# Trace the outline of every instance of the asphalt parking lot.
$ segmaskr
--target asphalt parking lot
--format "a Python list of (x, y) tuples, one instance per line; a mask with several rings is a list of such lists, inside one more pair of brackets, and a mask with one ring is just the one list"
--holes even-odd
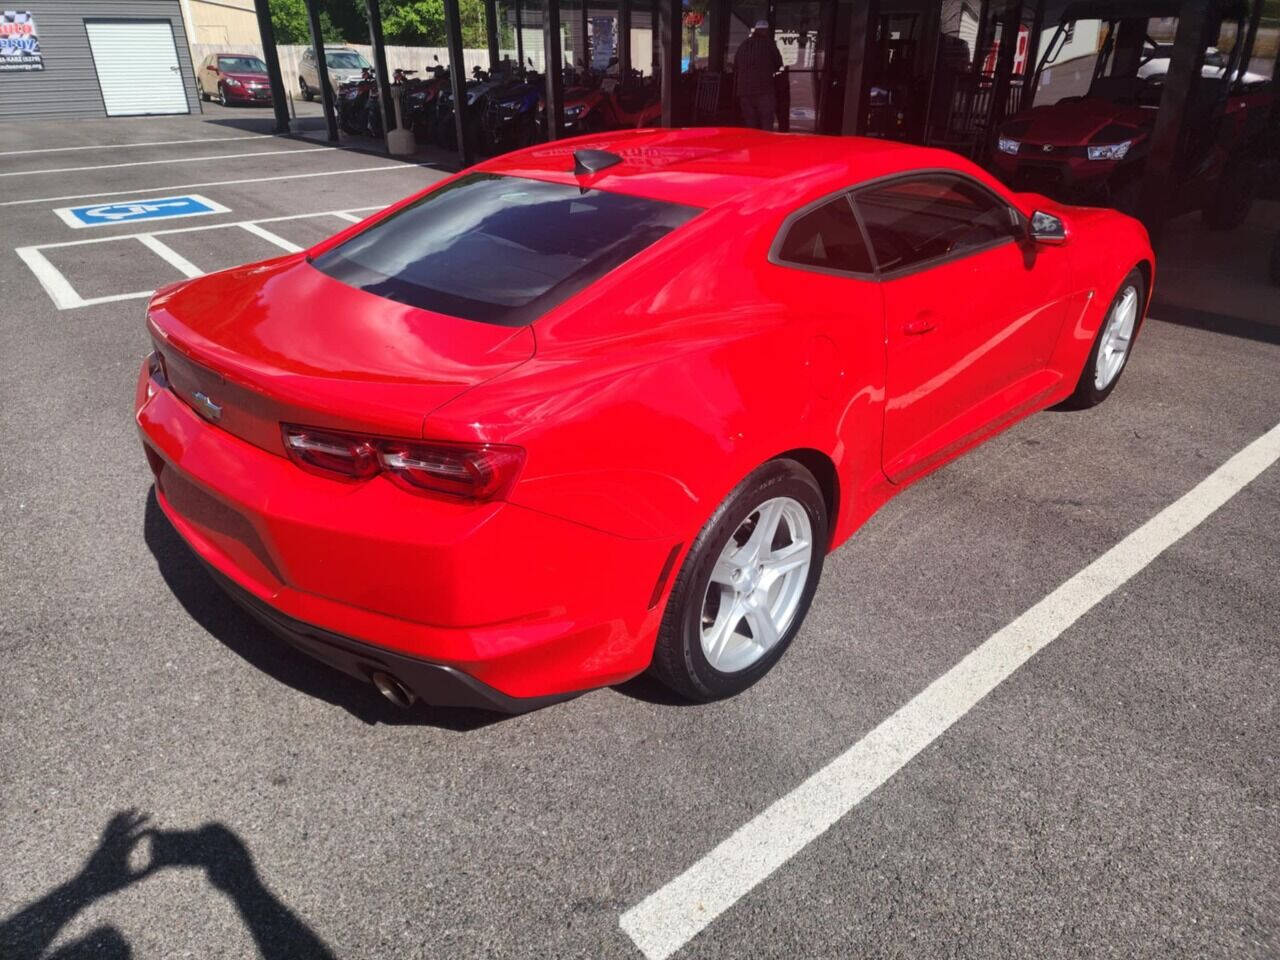
[[(831, 558), (806, 627), (777, 668), (742, 697), (713, 705), (684, 706), (644, 679), (516, 718), (387, 706), (374, 691), (293, 653), (225, 601), (158, 510), (131, 416), (147, 292), (168, 281), (300, 247), (442, 176), (438, 170), (186, 118), (6, 126), (0, 150), (0, 438), (0, 957), (641, 957), (835, 957), (1280, 957), (1280, 466), (1267, 466), (1052, 634), (1048, 643), (826, 824), (814, 806), (772, 823), (809, 839), (768, 868), (746, 855), (670, 911), (653, 898), (737, 833), (878, 730), (939, 678), (969, 683), (952, 669), (1042, 602), (1075, 577), (1280, 423), (1280, 344), (1157, 322), (1149, 323), (1115, 395), (1093, 411), (1039, 413), (902, 494)], [(55, 209), (195, 193), (225, 212), (73, 229)], [(737, 885), (739, 895), (721, 908), (715, 891)]]

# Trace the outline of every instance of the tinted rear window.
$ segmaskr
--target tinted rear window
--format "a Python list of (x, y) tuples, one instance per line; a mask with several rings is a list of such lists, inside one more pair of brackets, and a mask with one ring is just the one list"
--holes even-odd
[(778, 254), (779, 259), (791, 263), (828, 269), (864, 273), (873, 273), (872, 263), (850, 201), (847, 195), (842, 195), (795, 220), (781, 245)]
[(313, 260), (314, 266), (339, 281), (397, 302), (468, 319), (509, 326), (525, 325), (657, 241), (700, 211), (696, 208), (566, 185), (488, 174), (471, 174), (435, 191)]

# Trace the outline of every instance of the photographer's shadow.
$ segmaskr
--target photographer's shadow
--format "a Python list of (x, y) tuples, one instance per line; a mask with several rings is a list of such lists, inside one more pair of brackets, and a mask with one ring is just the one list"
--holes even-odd
[[(192, 831), (168, 831), (147, 827), (146, 818), (131, 810), (117, 813), (108, 823), (96, 847), (77, 875), (0, 923), (0, 954), (10, 960), (79, 960), (90, 957), (123, 960), (132, 956), (132, 950), (124, 936), (111, 925), (98, 926), (83, 937), (50, 953), (46, 952), (62, 930), (82, 911), (101, 898), (114, 894), (172, 866), (203, 868), (210, 883), (230, 899), (265, 960), (334, 960), (334, 955), (323, 940), (265, 886), (243, 841), (225, 825), (212, 822)], [(151, 847), (144, 866), (134, 867), (145, 840)]]
[(144, 538), (167, 585), (189, 615), (211, 635), (256, 668), (304, 694), (341, 707), (365, 723), (430, 725), (461, 732), (477, 729), (507, 718), (503, 715), (476, 710), (439, 708), (420, 703), (406, 709), (389, 704), (372, 686), (304, 656), (246, 613), (218, 587), (188, 545), (183, 541), (159, 507), (153, 488), (147, 495), (144, 520)]

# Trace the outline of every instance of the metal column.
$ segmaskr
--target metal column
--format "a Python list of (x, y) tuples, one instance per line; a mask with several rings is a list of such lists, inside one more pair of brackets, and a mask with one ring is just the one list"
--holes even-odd
[(677, 122), (677, 104), (676, 89), (680, 74), (682, 0), (657, 0), (659, 17), (655, 29), (658, 33), (658, 44), (661, 74), (661, 101), (662, 111), (661, 126), (674, 127)]
[(527, 66), (524, 49), (523, 34), (522, 0), (515, 0), (514, 5), (514, 13), (516, 40), (516, 49), (519, 65), (523, 70)]
[(631, 68), (631, 0), (619, 0), (618, 15), (618, 47), (619, 75), (623, 83), (627, 81)]
[(878, 18), (878, 0), (855, 0), (850, 14), (848, 58), (843, 114), (842, 133), (846, 135), (857, 135), (863, 131), (865, 123), (868, 69), (875, 26)]
[(496, 70), (500, 61), (496, 0), (485, 0), (484, 7), (490, 71)]
[(661, 0), (650, 0), (651, 66), (651, 75), (660, 81), (662, 72), (659, 37), (659, 28)]
[(272, 93), (276, 124), (274, 130), (277, 134), (289, 132), (289, 110), (275, 42), (274, 31), (271, 23), (268, 0), (255, 0), (255, 6), (263, 52)]
[(470, 166), (473, 160), (471, 144), (466, 136), (465, 112), (467, 104), (466, 97), (466, 71), (460, 20), (459, 0), (443, 0), (452, 95), (454, 107), (454, 118), (459, 158), (463, 167)]
[(1000, 40), (996, 61), (991, 103), (979, 162), (985, 161), (993, 148), (999, 127), (1005, 117), (1021, 19), (1021, 2), (1012, 0), (999, 15), (1001, 19)]
[[(729, 56), (727, 49), (728, 45), (730, 6), (730, 0), (710, 0), (710, 10), (708, 68), (711, 73), (723, 73)], [(834, 11), (835, 0), (828, 0), (825, 6)]]
[(313, 49), (317, 66), (317, 75), (320, 87), (322, 106), (326, 121), (328, 140), (336, 143), (339, 139), (338, 127), (336, 119), (334, 92), (332, 88), (326, 58), (322, 31), (317, 5), (320, 0), (305, 0)]
[(1209, 32), (1215, 0), (1184, 0), (1180, 10), (1168, 70), (1165, 76), (1162, 95), (1153, 130), (1139, 198), (1139, 212), (1153, 239), (1157, 239), (1167, 212), (1166, 200), (1180, 179), (1180, 160), (1186, 138), (1185, 120), (1186, 110), (1201, 73), (1205, 48), (1214, 41)]
[(544, 50), (546, 85), (546, 116), (548, 140), (558, 140), (564, 131), (563, 108), (563, 61), (560, 36), (561, 30), (559, 0), (545, 0), (544, 31)]
[(383, 134), (396, 127), (394, 102), (391, 93), (386, 57), (385, 44), (382, 31), (380, 8), (380, 0), (364, 0), (368, 17), (371, 43), (373, 49), (375, 73), (380, 93), (379, 104), (383, 119)]

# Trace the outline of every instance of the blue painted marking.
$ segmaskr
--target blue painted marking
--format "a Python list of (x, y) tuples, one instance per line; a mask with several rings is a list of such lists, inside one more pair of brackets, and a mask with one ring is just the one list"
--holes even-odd
[(199, 195), (184, 195), (171, 197), (150, 198), (63, 208), (54, 212), (72, 228), (99, 226), (212, 214), (226, 212), (228, 208)]

